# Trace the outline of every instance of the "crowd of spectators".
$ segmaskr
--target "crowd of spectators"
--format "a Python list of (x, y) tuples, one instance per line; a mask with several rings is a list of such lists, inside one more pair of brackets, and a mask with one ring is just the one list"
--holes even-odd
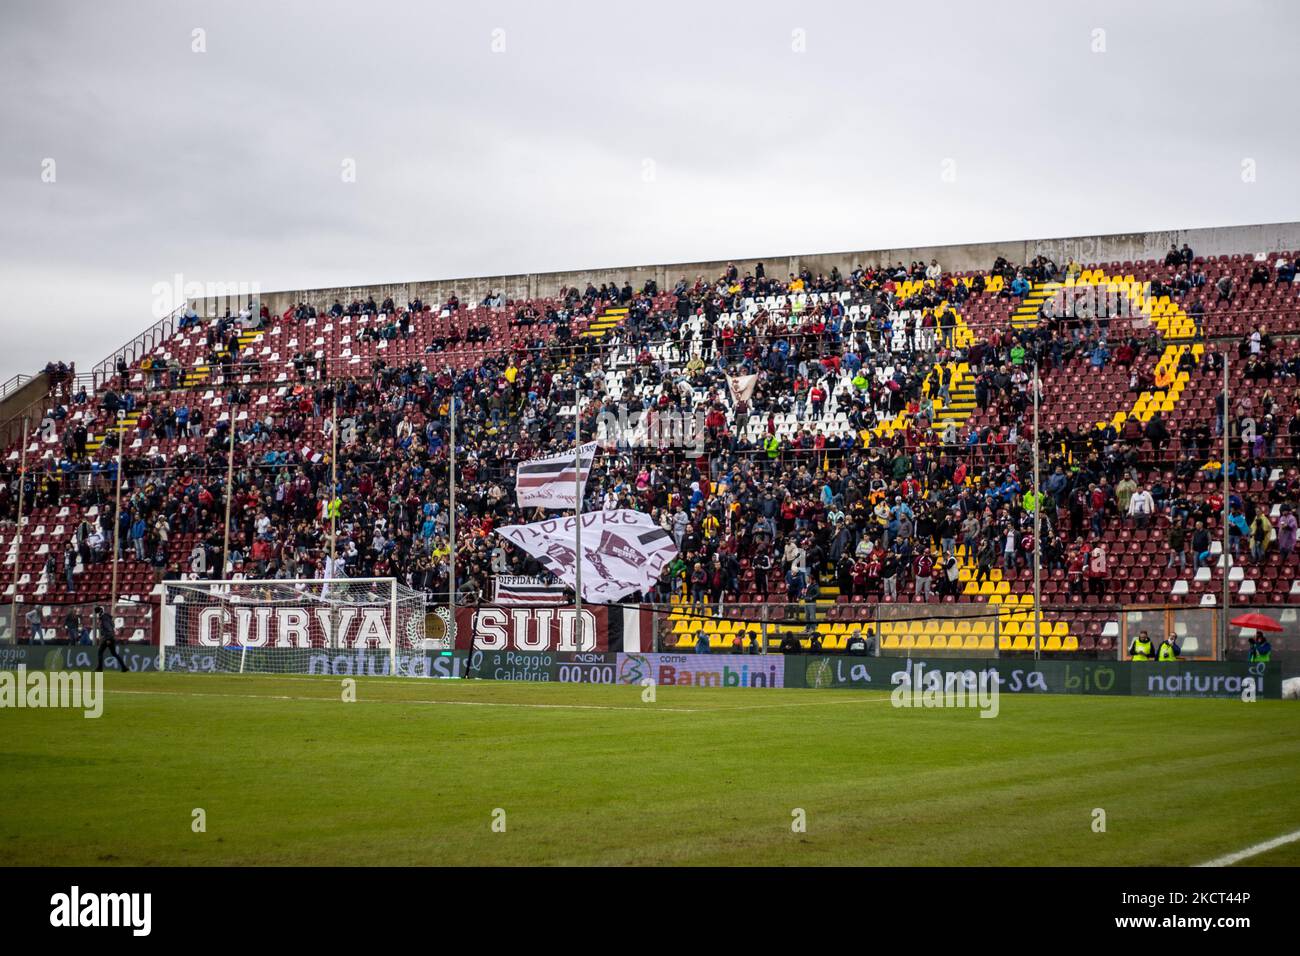
[[(668, 296), (651, 284), (564, 289), (551, 306), (509, 305), (495, 292), (479, 304), (509, 310), (516, 339), (494, 343), (480, 326), (459, 331), (481, 349), (471, 367), (455, 369), (439, 360), (446, 342), (415, 339), (410, 315), (430, 309), (423, 302), (334, 302), (327, 313), (385, 316), (365, 332), (408, 345), (392, 362), (376, 360), (363, 376), (330, 375), (326, 356), (296, 355), (296, 383), (223, 386), (224, 408), (246, 416), (214, 420), (182, 385), (183, 370), (152, 359), (134, 388), (127, 368), (99, 394), (62, 395), (51, 417), (61, 422), (79, 407), (93, 415), (61, 430), (60, 454), (28, 470), (27, 501), (99, 506), (97, 519), (82, 519), (63, 554), (49, 556), (48, 576), (75, 594), (74, 568), (109, 560), (114, 527), (114, 444), (87, 451), (88, 439), (131, 411), (140, 413), (126, 439), (186, 439), (184, 453), (126, 455), (118, 536), (121, 553), (167, 576), (232, 574), (250, 577), (316, 577), (332, 552), (349, 576), (389, 576), (436, 595), (448, 592), (450, 412), (456, 406), (458, 599), (487, 600), (496, 573), (542, 573), (538, 564), (491, 532), (546, 515), (516, 506), (512, 470), (520, 461), (568, 449), (575, 443), (573, 404), (580, 404), (582, 439), (597, 435), (599, 421), (619, 411), (702, 421), (700, 445), (642, 447), (610, 435), (588, 485), (587, 509), (628, 507), (648, 512), (673, 536), (681, 552), (647, 598), (683, 595), (696, 606), (754, 599), (814, 604), (828, 582), (852, 599), (937, 600), (961, 596), (963, 552), (978, 582), (1028, 567), (1037, 548), (1044, 568), (1065, 573), (1072, 594), (1108, 598), (1114, 568), (1103, 537), (1108, 528), (1162, 529), (1169, 566), (1203, 566), (1223, 499), (1188, 487), (1217, 456), (1224, 416), (1171, 433), (1160, 415), (1116, 429), (1053, 427), (1042, 435), (1042, 488), (1035, 494), (1028, 426), (1035, 363), (1046, 375), (1073, 362), (1123, 364), (1139, 393), (1177, 371), (1213, 377), (1214, 353), (1202, 364), (1188, 349), (1178, 370), (1160, 366), (1164, 341), (1106, 308), (1044, 308), (1034, 323), (964, 330), (957, 312), (973, 296), (1022, 299), (1033, 283), (1078, 272), (1041, 257), (1019, 268), (1001, 259), (968, 284), (931, 261), (769, 277), (762, 262), (743, 275), (733, 263), (718, 277), (679, 278)], [(1293, 449), (1300, 437), (1296, 390), (1300, 359), (1278, 359), (1271, 338), (1258, 331), (1243, 340), (1247, 377), (1275, 383), (1280, 399), (1230, 409), (1231, 476), (1261, 480), (1276, 463), (1283, 416)], [(1231, 499), (1232, 551), (1245, 561), (1296, 548), (1295, 489), (1284, 480)], [(240, 332), (274, 320), (263, 312), (192, 323), (228, 383), (261, 372), (251, 350), (240, 352)], [(994, 415), (982, 426), (937, 420), (934, 401), (949, 398), (959, 364), (970, 368), (977, 407)], [(1205, 284), (1187, 249), (1170, 252), (1170, 294), (1196, 295)], [(628, 309), (623, 321), (602, 340), (561, 331), (613, 304)], [(8, 461), (0, 485), (0, 515), (13, 518), (17, 475)], [(228, 552), (223, 531), (228, 449), (234, 447)], [(733, 401), (728, 380), (750, 374), (758, 378), (751, 398)], [(1268, 423), (1252, 438), (1242, 426), (1247, 418)], [(777, 417), (793, 416), (797, 428), (786, 435)], [(296, 318), (316, 316), (304, 302), (290, 311)], [(533, 333), (541, 324), (557, 328), (549, 341)], [(1041, 543), (1034, 537), (1034, 509), (1041, 511)], [(454, 315), (462, 306), (454, 296), (441, 306)]]

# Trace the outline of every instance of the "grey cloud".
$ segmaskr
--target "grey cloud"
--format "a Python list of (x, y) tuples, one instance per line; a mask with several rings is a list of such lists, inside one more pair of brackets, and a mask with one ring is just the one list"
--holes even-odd
[[(151, 287), (178, 272), (195, 281), (257, 281), (266, 289), (1026, 237), (1300, 219), (1300, 152), (1288, 102), (1297, 78), (1291, 51), (1300, 16), (1292, 4), (1104, 3), (1055, 10), (1033, 2), (872, 6), (843, 3), (495, 3), (467, 6), (388, 2), (11, 2), (0, 7), (0, 214), (1, 379), (61, 357), (89, 366), (150, 322)], [(1257, 161), (1257, 182), (1243, 185), (1238, 171), (1245, 156)], [(206, 29), (208, 53), (190, 53), (190, 30)], [(39, 181), (43, 157), (58, 161), (58, 183)], [(1091, 30), (1107, 30), (1107, 53), (1090, 52)], [(344, 157), (357, 160), (357, 183), (339, 180)], [(940, 182), (939, 162), (957, 161), (957, 182)], [(806, 30), (807, 52), (790, 49), (795, 28)], [(506, 52), (489, 49), (495, 28), (505, 29)], [(655, 182), (641, 181), (643, 159), (655, 161)]]

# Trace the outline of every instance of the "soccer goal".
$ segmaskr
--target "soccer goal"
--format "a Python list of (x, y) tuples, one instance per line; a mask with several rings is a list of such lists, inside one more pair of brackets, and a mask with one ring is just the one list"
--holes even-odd
[(436, 648), (438, 642), (426, 641), (424, 595), (399, 584), (395, 578), (360, 579), (181, 581), (163, 582), (159, 668), (236, 673), (379, 673), (396, 674), (411, 671), (411, 659)]

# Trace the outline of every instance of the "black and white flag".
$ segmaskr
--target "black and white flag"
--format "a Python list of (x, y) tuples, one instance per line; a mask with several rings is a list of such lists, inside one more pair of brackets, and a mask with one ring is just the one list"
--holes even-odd
[[(575, 455), (572, 450), (561, 454), (523, 462), (518, 466), (516, 474), (516, 488), (517, 502), (520, 507), (539, 507), (575, 509)], [(583, 493), (590, 473), (598, 443), (593, 441), (583, 445), (579, 448), (581, 465)]]
[(494, 580), (494, 596), (493, 603), (504, 605), (559, 605), (565, 603), (564, 594), (566, 589), (559, 583), (548, 582), (541, 577), (518, 575), (497, 575)]

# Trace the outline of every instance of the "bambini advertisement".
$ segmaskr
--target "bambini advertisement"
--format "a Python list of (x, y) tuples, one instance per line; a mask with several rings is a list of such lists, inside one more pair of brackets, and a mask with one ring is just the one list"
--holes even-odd
[(624, 684), (641, 684), (647, 677), (660, 686), (732, 687), (779, 688), (784, 686), (785, 658), (778, 655), (749, 656), (743, 655), (683, 655), (649, 653), (645, 654), (619, 654), (618, 682)]

